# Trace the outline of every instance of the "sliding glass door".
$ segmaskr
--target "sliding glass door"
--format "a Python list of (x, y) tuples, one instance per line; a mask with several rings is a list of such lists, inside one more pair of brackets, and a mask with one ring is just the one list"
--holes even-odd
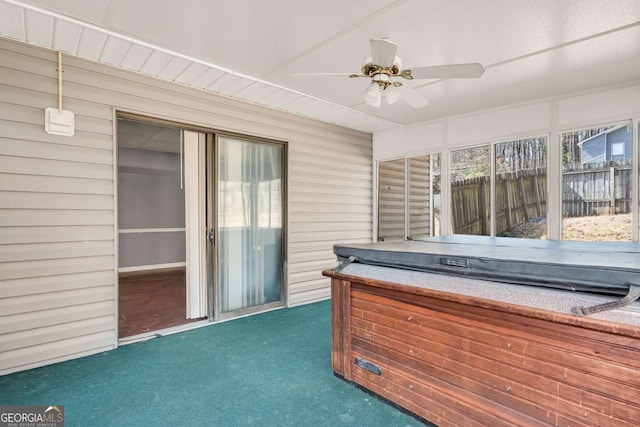
[(240, 139), (234, 137), (218, 136), (215, 140), (214, 173), (210, 175), (215, 179), (211, 187), (217, 190), (210, 207), (214, 214), (211, 240), (215, 242), (213, 275), (215, 317), (228, 317), (225, 313), (254, 310), (282, 304), (284, 203), (284, 145)]

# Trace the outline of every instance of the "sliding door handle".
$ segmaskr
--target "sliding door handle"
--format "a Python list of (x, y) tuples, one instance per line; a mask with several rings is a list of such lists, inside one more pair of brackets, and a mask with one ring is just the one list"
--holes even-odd
[(214, 229), (212, 229), (208, 231), (207, 235), (207, 239), (210, 245), (214, 246), (215, 244), (215, 233)]

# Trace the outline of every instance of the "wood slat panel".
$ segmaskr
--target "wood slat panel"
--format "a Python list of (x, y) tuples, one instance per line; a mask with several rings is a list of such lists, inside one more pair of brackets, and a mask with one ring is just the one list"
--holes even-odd
[(115, 314), (115, 300), (85, 304), (79, 307), (64, 307), (10, 316), (0, 317), (0, 334), (4, 334), (54, 325), (55, 325)]
[(311, 187), (305, 189), (305, 191), (290, 192), (290, 198), (296, 202), (309, 203), (317, 203), (325, 200), (329, 202), (340, 204), (344, 206), (345, 211), (350, 211), (351, 205), (360, 206), (372, 203), (372, 197), (342, 195), (341, 193), (336, 193), (332, 194), (328, 191), (324, 193), (320, 192), (314, 193), (313, 188)]
[(335, 256), (313, 261), (299, 262), (294, 265), (290, 266), (289, 271), (290, 274), (294, 274), (308, 272), (321, 277), (319, 272), (325, 269), (334, 267), (336, 263)]
[[(23, 107), (43, 109), (57, 105), (57, 95), (55, 85), (55, 81), (52, 81), (50, 92), (43, 92), (28, 87), (18, 87), (4, 84), (4, 78), (0, 85), (0, 102)], [(106, 122), (111, 123), (113, 115), (113, 110), (108, 106), (89, 101), (90, 100), (70, 99), (65, 96), (64, 108), (74, 112), (75, 115), (86, 120), (100, 121), (101, 125), (100, 128), (106, 130)], [(85, 131), (99, 133), (108, 133), (86, 128)]]
[[(11, 121), (15, 122), (41, 126), (43, 119), (43, 108), (50, 107), (56, 104), (49, 102), (43, 107), (26, 106), (18, 104), (14, 102), (10, 103), (0, 102), (0, 120)], [(107, 135), (111, 135), (113, 127), (111, 117), (105, 119), (92, 117), (79, 114), (74, 111), (75, 129), (83, 132)], [(65, 105), (66, 110), (70, 108), (69, 105)]]
[(113, 154), (112, 150), (106, 150), (66, 145), (50, 144), (46, 142), (30, 141), (8, 138), (4, 137), (4, 132), (0, 136), (0, 155), (68, 161), (74, 161), (86, 163), (109, 165), (113, 165)]
[(74, 242), (52, 243), (21, 244), (13, 245), (0, 245), (0, 262), (23, 261), (55, 259), (85, 257), (107, 255), (112, 255), (114, 252), (114, 244), (113, 240), (107, 240), (103, 241), (84, 241)]
[(74, 322), (51, 326), (8, 334), (0, 336), (0, 347), (9, 351), (27, 347), (36, 344), (44, 342), (53, 342), (68, 339), (73, 337), (93, 334), (111, 330), (113, 321), (112, 316), (105, 316)]
[(292, 307), (299, 305), (306, 304), (312, 301), (318, 301), (325, 300), (330, 298), (330, 287), (329, 289), (330, 281), (327, 279), (325, 287), (311, 291), (305, 292), (298, 292), (290, 294), (289, 301), (289, 306)]
[(326, 279), (322, 277), (322, 279), (313, 280), (304, 282), (299, 282), (292, 286), (292, 290), (296, 293), (303, 293), (319, 291), (325, 292), (328, 283)]
[[(313, 184), (294, 182), (290, 182), (289, 188), (291, 193), (315, 193), (319, 195), (328, 195), (336, 193), (337, 186), (330, 183), (323, 184), (311, 183)], [(371, 188), (366, 188), (354, 187), (347, 185), (342, 185), (339, 191), (342, 196), (351, 196), (359, 198), (367, 198), (371, 197)], [(330, 200), (328, 196), (324, 199)]]
[(337, 222), (340, 223), (353, 223), (361, 225), (369, 222), (370, 223), (372, 219), (372, 215), (369, 213), (339, 212), (313, 213), (310, 209), (309, 213), (304, 211), (305, 215), (297, 215), (294, 217), (295, 221), (290, 221), (293, 223), (305, 224), (312, 223), (321, 223), (325, 224)]
[(330, 242), (324, 241), (308, 241), (290, 242), (289, 247), (289, 253), (291, 254), (302, 253), (312, 251), (317, 251), (328, 250), (332, 251), (333, 244), (344, 244), (357, 243), (363, 240), (358, 238), (352, 239), (339, 238)]
[[(380, 376), (352, 365), (352, 380), (425, 418), (443, 425), (538, 425), (633, 426), (640, 417), (640, 403), (637, 398), (640, 387), (640, 332), (637, 328), (470, 297), (366, 279), (358, 279), (325, 270), (325, 275), (332, 276), (334, 307), (350, 306), (350, 317), (340, 334), (333, 330), (334, 341), (348, 334), (351, 348), (349, 355), (338, 355), (351, 363), (355, 357), (361, 357), (382, 368)], [(349, 299), (343, 299), (344, 287), (349, 289)], [(340, 348), (345, 345), (333, 343)]]
[(95, 180), (79, 178), (58, 177), (25, 175), (9, 174), (0, 172), (0, 191), (34, 192), (65, 193), (71, 194), (75, 193), (90, 194), (99, 194), (110, 195), (114, 192), (112, 180)]
[(0, 120), (0, 129), (4, 129), (2, 133), (3, 138), (30, 141), (45, 142), (51, 144), (56, 144), (106, 150), (111, 150), (113, 146), (113, 140), (110, 134), (106, 135), (76, 130), (75, 137), (71, 138), (64, 136), (53, 135), (43, 132), (43, 125), (14, 122), (5, 120)]
[(4, 280), (24, 278), (30, 278), (89, 272), (104, 271), (113, 271), (114, 263), (113, 256), (98, 256), (94, 257), (90, 257), (69, 259), (51, 260), (26, 261), (6, 263), (0, 263), (0, 274)]
[(95, 287), (113, 285), (115, 281), (113, 271), (99, 271), (97, 272), (80, 273), (56, 276), (46, 276), (35, 278), (4, 280), (0, 289), (0, 298), (9, 298), (19, 296), (31, 295), (87, 288), (88, 283)]
[[(0, 226), (46, 226), (59, 225), (63, 226), (86, 225), (111, 225), (114, 223), (113, 212), (108, 210), (53, 210), (49, 211), (39, 210), (17, 209), (0, 209)], [(0, 175), (0, 183), (2, 182)]]
[(319, 173), (325, 174), (335, 172), (342, 173), (346, 170), (363, 177), (367, 174), (371, 175), (372, 170), (371, 165), (363, 164), (357, 164), (351, 165), (345, 162), (340, 162), (340, 159), (328, 157), (320, 157), (312, 158), (304, 156), (298, 156), (289, 160), (290, 165), (302, 171), (312, 169), (316, 170)]
[(32, 175), (58, 177), (87, 178), (113, 181), (113, 167), (110, 165), (102, 165), (55, 160), (48, 160), (33, 158), (6, 156), (0, 157), (0, 172), (23, 175)]
[(366, 189), (371, 193), (372, 183), (370, 179), (365, 179), (360, 176), (360, 179), (348, 178), (334, 175), (332, 176), (316, 173), (312, 175), (306, 174), (296, 174), (295, 179), (290, 182), (291, 184), (310, 185), (308, 184), (321, 185), (331, 185), (341, 187), (361, 188)]
[[(67, 209), (96, 210), (113, 210), (114, 206), (113, 196), (109, 195), (81, 194), (41, 193), (32, 192), (0, 191), (0, 206), (9, 207), (16, 209), (54, 209), (52, 210)], [(0, 234), (0, 242), (2, 242), (4, 236)], [(9, 232), (13, 230), (6, 230)]]
[[(518, 365), (527, 369), (520, 369), (495, 359), (496, 346), (486, 346), (485, 351), (479, 351), (472, 340), (455, 340), (451, 332), (438, 335), (431, 335), (428, 341), (419, 338), (420, 332), (418, 328), (411, 328), (406, 321), (397, 323), (391, 329), (380, 325), (389, 324), (386, 319), (376, 316), (370, 322), (354, 320), (354, 336), (365, 336), (364, 340), (354, 347), (374, 351), (371, 343), (375, 343), (375, 351), (405, 365), (420, 366), (420, 371), (427, 371), (450, 384), (454, 384), (469, 392), (491, 398), (536, 418), (546, 418), (552, 408), (556, 408), (561, 397), (560, 393), (553, 393), (558, 387), (557, 382), (542, 375), (543, 370), (536, 370), (536, 359), (532, 362), (524, 356)], [(584, 400), (579, 401), (581, 411), (572, 415), (591, 420), (609, 418), (615, 415), (610, 413), (611, 401), (601, 397), (598, 401), (596, 392), (580, 389), (574, 385), (574, 390), (581, 390)], [(589, 376), (567, 373), (564, 377), (569, 377), (582, 385)], [(573, 403), (562, 399), (562, 404), (574, 410), (578, 402)], [(606, 386), (603, 392), (616, 393), (616, 387), (606, 390)], [(585, 404), (589, 399), (597, 405), (590, 407)], [(550, 390), (552, 393), (544, 393), (539, 390)], [(493, 367), (489, 372), (485, 370), (487, 366)], [(623, 425), (629, 421), (617, 420)], [(410, 358), (403, 357), (403, 354), (411, 354)], [(447, 343), (440, 345), (441, 339)], [(507, 386), (509, 391), (505, 392)]]
[[(365, 183), (372, 187), (371, 174), (364, 175), (361, 171), (357, 170), (353, 171), (349, 168), (342, 166), (337, 168), (335, 162), (330, 166), (322, 166), (310, 162), (309, 159), (302, 159), (294, 162), (290, 160), (288, 171), (300, 180), (317, 180), (317, 182), (325, 182), (324, 179), (339, 179), (343, 181), (365, 184)], [(314, 174), (308, 176), (309, 167), (315, 169)], [(370, 172), (369, 168), (365, 167), (361, 170)]]
[(331, 222), (309, 222), (291, 223), (289, 227), (290, 233), (303, 233), (307, 232), (312, 233), (324, 232), (347, 231), (368, 231), (370, 227), (366, 222), (350, 221), (351, 222), (343, 221), (335, 221)]
[(4, 298), (0, 303), (0, 308), (3, 314), (8, 316), (12, 315), (59, 308), (105, 301), (113, 301), (114, 295), (112, 285), (98, 287), (77, 289), (57, 292), (8, 298)]
[(370, 237), (370, 230), (362, 230), (360, 231), (343, 231), (305, 232), (290, 233), (289, 242), (293, 243), (304, 242), (324, 242), (325, 245), (341, 240), (354, 239), (358, 239), (365, 240)]
[(29, 226), (23, 227), (9, 226), (11, 227), (0, 227), (0, 244), (19, 244), (42, 243), (80, 241), (109, 240), (114, 238), (114, 231), (113, 226), (109, 225), (99, 226), (94, 225), (90, 226), (73, 226), (43, 226), (33, 227)]
[(313, 251), (299, 252), (291, 253), (289, 256), (289, 262), (294, 263), (312, 261), (328, 260), (330, 259), (335, 262), (335, 256), (331, 248), (324, 248), (323, 250)]
[(5, 367), (9, 366), (13, 367), (17, 367), (30, 364), (35, 362), (57, 358), (70, 354), (74, 354), (82, 352), (88, 352), (106, 347), (113, 348), (114, 336), (114, 331), (104, 331), (55, 342), (50, 342), (32, 346), (12, 351), (0, 353), (0, 366)]

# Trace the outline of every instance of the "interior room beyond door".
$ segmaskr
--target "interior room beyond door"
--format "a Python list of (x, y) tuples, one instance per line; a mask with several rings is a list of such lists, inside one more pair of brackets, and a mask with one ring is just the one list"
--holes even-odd
[(185, 196), (182, 130), (124, 119), (118, 119), (118, 215), (119, 337), (123, 338), (188, 323), (186, 312), (186, 289)]

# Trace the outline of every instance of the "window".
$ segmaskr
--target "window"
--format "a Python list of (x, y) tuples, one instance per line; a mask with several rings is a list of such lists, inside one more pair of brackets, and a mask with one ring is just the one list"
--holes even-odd
[(378, 240), (383, 241), (411, 239), (417, 239), (440, 234), (440, 154), (433, 154), (381, 162), (378, 163)]
[[(451, 190), (451, 207), (452, 229), (455, 234), (481, 235), (490, 236), (495, 229), (495, 236), (504, 237), (537, 238), (546, 238), (546, 212), (547, 182), (546, 178), (547, 156), (547, 145), (545, 137), (535, 137), (452, 151), (450, 164)], [(494, 154), (493, 177), (491, 173), (491, 150)]]
[(615, 142), (611, 144), (611, 159), (614, 161), (618, 161), (625, 160), (625, 143), (623, 142)]
[[(562, 160), (562, 239), (584, 241), (632, 241), (632, 207), (631, 200), (632, 160), (625, 160), (632, 147), (632, 131), (630, 121), (621, 124), (595, 127), (561, 134)], [(609, 144), (610, 158), (606, 158), (607, 146)]]
[(495, 144), (495, 209), (496, 235), (502, 237), (513, 237), (545, 239), (547, 234), (546, 222), (547, 172), (547, 147), (546, 138), (538, 137)]
[(490, 172), (491, 168), (490, 157), (490, 145), (452, 151), (450, 159), (451, 205), (452, 229), (454, 234), (481, 235), (491, 235), (490, 216)]

